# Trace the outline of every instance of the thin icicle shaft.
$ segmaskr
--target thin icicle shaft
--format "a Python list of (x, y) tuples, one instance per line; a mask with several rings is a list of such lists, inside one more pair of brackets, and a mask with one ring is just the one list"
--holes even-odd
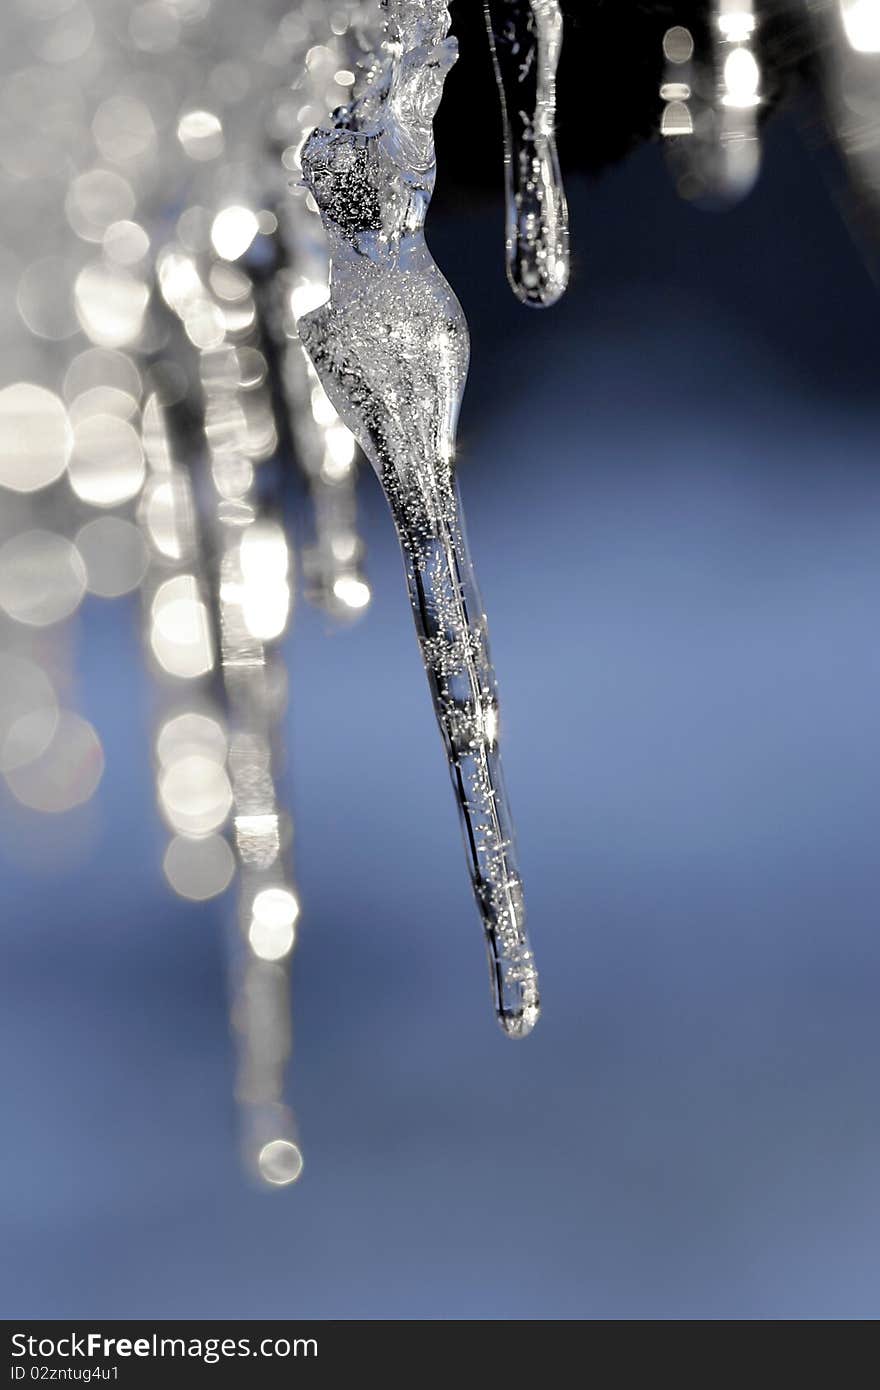
[(485, 13), (502, 110), (505, 156), (507, 273), (513, 291), (524, 304), (544, 308), (555, 303), (565, 291), (570, 274), (568, 216), (556, 145), (556, 74), (562, 46), (563, 17), (557, 0), (485, 0)]
[(497, 684), (490, 654), (486, 622), (462, 525), (457, 496), (446, 496), (427, 535), (401, 533), (410, 598), (437, 719), (444, 742), (461, 820), (470, 875), (484, 925), (497, 1015), (508, 1034), (521, 1035), (531, 1031), (539, 1012), (537, 977), (525, 927), (525, 908), (498, 745), (499, 723)]

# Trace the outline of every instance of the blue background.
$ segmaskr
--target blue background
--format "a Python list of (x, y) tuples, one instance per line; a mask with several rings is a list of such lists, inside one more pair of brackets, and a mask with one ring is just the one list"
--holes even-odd
[(880, 304), (816, 166), (790, 130), (777, 125), (757, 194), (726, 217), (704, 216), (677, 201), (657, 150), (646, 150), (598, 183), (571, 182), (576, 276), (565, 304), (543, 317), (518, 308), (503, 282), (500, 209), (479, 207), (433, 225), (432, 243), (472, 320), (473, 368), (460, 439), (462, 486), (502, 684), (506, 755), (546, 1014), (528, 1043), (506, 1043), (491, 1020), (482, 945), (462, 862), (459, 834), (406, 607), (399, 557), (378, 485), (365, 478), (362, 502), (375, 604), (360, 627), (339, 631), (301, 605), (291, 641), (290, 774), (303, 915), (295, 964), (295, 1050), (290, 1081), (307, 1159), (302, 1182), (287, 1191), (254, 1191), (238, 1169), (222, 938), (230, 898), (197, 908), (171, 898), (159, 871), (164, 835), (152, 803), (150, 694), (140, 655), (137, 602), (88, 604), (79, 623), (80, 702), (103, 736), (109, 762), (97, 804), (65, 847), (45, 819), (10, 826), (2, 846), (3, 1312), (6, 1317), (665, 1318), (875, 1317), (880, 1311), (880, 1017), (880, 467)]

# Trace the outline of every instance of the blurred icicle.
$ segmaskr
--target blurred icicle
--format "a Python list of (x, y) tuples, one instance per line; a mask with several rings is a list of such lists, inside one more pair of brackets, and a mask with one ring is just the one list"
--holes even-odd
[(809, 0), (814, 30), (818, 40), (820, 85), (826, 120), (834, 141), (844, 161), (849, 178), (849, 187), (838, 191), (842, 209), (875, 278), (880, 279), (880, 75), (880, 3), (876, 0)]
[(745, 198), (757, 181), (761, 162), (760, 118), (762, 76), (756, 53), (757, 21), (753, 0), (712, 0), (709, 24), (711, 50), (707, 60), (694, 53), (694, 40), (688, 29), (675, 25), (665, 33), (663, 44), (665, 71), (660, 93), (662, 102), (661, 131), (680, 194), (686, 199), (712, 207), (730, 207)]
[(229, 886), (235, 871), (234, 859), (223, 830), (233, 802), (227, 769), (228, 728), (215, 692), (217, 649), (210, 580), (198, 534), (190, 472), (176, 461), (181, 439), (174, 439), (170, 419), (174, 413), (154, 392), (144, 410), (143, 441), (149, 471), (139, 510), (139, 518), (151, 560), (142, 589), (146, 642), (157, 672), (158, 708), (154, 754), (158, 805), (172, 832), (162, 863), (170, 887), (183, 898), (200, 901), (219, 895)]
[(754, 186), (760, 170), (761, 148), (758, 120), (761, 103), (761, 71), (756, 54), (757, 22), (753, 0), (715, 0), (712, 20), (716, 70), (718, 75), (718, 129), (713, 158), (709, 166), (710, 190), (727, 203), (735, 202), (746, 196)]
[(334, 616), (351, 618), (364, 611), (371, 593), (362, 573), (364, 546), (357, 529), (356, 502), (357, 459), (355, 442), (325, 394), (301, 345), (297, 327), (300, 316), (328, 299), (329, 292), (329, 259), (317, 209), (302, 181), (301, 148), (311, 128), (354, 82), (364, 53), (359, 35), (363, 26), (363, 6), (353, 5), (336, 13), (331, 33), (323, 0), (306, 0), (299, 17), (298, 50), (293, 61), (294, 84), (276, 111), (271, 127), (276, 141), (283, 146), (279, 157), (291, 176), (289, 191), (276, 204), (282, 260), (275, 288), (276, 302), (269, 322), (281, 353), (281, 377), (288, 407), (295, 456), (309, 487), (315, 537), (302, 556), (308, 596)]
[(244, 269), (216, 257), (194, 258), (178, 247), (167, 249), (158, 266), (162, 292), (196, 351), (206, 452), (205, 487), (219, 666), (228, 728), (228, 779), (233, 845), (238, 872), (239, 936), (233, 947), (233, 1021), (240, 1040), (238, 1093), (248, 1158), (264, 1181), (279, 1185), (296, 1180), (302, 1165), (293, 1116), (284, 1099), (284, 1069), (290, 1051), (289, 964), (300, 906), (289, 868), (290, 823), (280, 808), (276, 784), (277, 726), (286, 702), (285, 680), (270, 654), (287, 630), (292, 602), (292, 560), (288, 540), (270, 500), (272, 488), (257, 480), (257, 471), (275, 451), (274, 421), (265, 383), (252, 282)]

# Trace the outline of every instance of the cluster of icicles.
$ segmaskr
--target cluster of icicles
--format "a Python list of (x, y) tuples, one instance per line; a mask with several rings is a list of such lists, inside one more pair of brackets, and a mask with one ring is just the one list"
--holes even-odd
[[(287, 686), (277, 652), (288, 625), (295, 565), (283, 516), (286, 457), (296, 460), (311, 499), (312, 539), (301, 561), (309, 596), (336, 617), (354, 617), (370, 604), (354, 502), (358, 448), (378, 473), (399, 536), (416, 630), (461, 820), (470, 877), (487, 947), (495, 1014), (508, 1037), (525, 1037), (539, 1019), (539, 990), (499, 753), (499, 706), (485, 619), (466, 544), (455, 475), (455, 429), (468, 369), (469, 333), (459, 302), (428, 250), (423, 230), (436, 176), (432, 123), (458, 50), (441, 0), (316, 0), (242, 7), (238, 0), (164, 0), (134, 7), (128, 35), (120, 40), (113, 0), (94, 0), (88, 32), (65, 26), (49, 33), (66, 68), (60, 87), (25, 70), (12, 79), (28, 137), (0, 147), (0, 165), (19, 181), (16, 252), (63, 219), (68, 245), (47, 244), (19, 286), (17, 352), (34, 370), (0, 390), (0, 488), (9, 504), (0, 536), (0, 769), (18, 799), (35, 810), (59, 811), (87, 798), (100, 776), (100, 745), (90, 753), (96, 775), (70, 789), (51, 760), (64, 723), (56, 692), (70, 682), (65, 643), (50, 648), (33, 634), (64, 623), (87, 588), (106, 597), (140, 588), (146, 647), (158, 686), (155, 752), (157, 799), (170, 829), (164, 872), (178, 893), (202, 900), (236, 884), (236, 929), (229, 934), (233, 1024), (240, 1048), (236, 1089), (248, 1162), (265, 1182), (283, 1187), (298, 1178), (303, 1160), (284, 1079), (290, 1051), (289, 970), (300, 910), (291, 861), (291, 820), (277, 793), (277, 768)], [(569, 280), (569, 223), (556, 146), (556, 76), (564, 36), (558, 0), (484, 0), (503, 121), (507, 278), (521, 303), (541, 309), (557, 303)], [(665, 34), (661, 130), (683, 190), (729, 201), (743, 194), (757, 175), (760, 90), (752, 0), (712, 0), (713, 52), (696, 62), (691, 34), (675, 25)], [(24, 39), (47, 42), (44, 11), (21, 0)], [(70, 323), (59, 308), (57, 265), (63, 264)], [(150, 104), (165, 99), (164, 122)]]
[[(87, 592), (105, 598), (140, 592), (144, 647), (154, 680), (156, 798), (168, 831), (162, 867), (171, 888), (197, 902), (235, 888), (228, 952), (242, 1142), (248, 1166), (266, 1183), (284, 1187), (299, 1178), (303, 1157), (285, 1080), (291, 1048), (290, 969), (301, 913), (292, 860), (292, 823), (278, 786), (288, 684), (279, 648), (288, 629), (297, 567), (285, 518), (291, 459), (304, 479), (312, 533), (299, 561), (308, 597), (338, 620), (357, 618), (370, 605), (354, 499), (359, 445), (379, 474), (400, 537), (421, 650), (461, 814), (473, 887), (487, 942), (497, 1017), (510, 1037), (530, 1032), (540, 1004), (498, 751), (498, 705), (485, 621), (464, 539), (454, 478), (455, 427), (468, 365), (468, 328), (454, 295), (429, 255), (422, 231), (436, 175), (432, 121), (457, 52), (446, 5), (432, 0), (269, 0), (244, 10), (237, 0), (162, 0), (132, 5), (125, 27), (115, 0), (63, 6), (17, 0), (7, 45), (7, 103), (0, 115), (0, 181), (15, 182), (0, 272), (13, 263), (16, 321), (2, 364), (8, 384), (0, 385), (0, 775), (22, 813), (70, 813), (94, 796), (104, 764), (99, 732), (60, 700), (75, 684), (70, 620)], [(527, 304), (553, 304), (568, 280), (567, 217), (554, 142), (554, 81), (562, 34), (557, 3), (492, 3), (485, 8), (505, 116), (509, 277)]]

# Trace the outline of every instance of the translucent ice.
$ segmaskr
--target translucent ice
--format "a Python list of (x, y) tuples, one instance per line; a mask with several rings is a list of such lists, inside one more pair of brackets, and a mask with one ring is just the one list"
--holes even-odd
[(508, 278), (516, 296), (526, 304), (540, 308), (554, 304), (564, 292), (569, 278), (568, 216), (555, 140), (556, 76), (563, 36), (563, 19), (557, 0), (485, 0), (485, 12), (503, 115), (507, 221), (506, 244)]
[(329, 398), (370, 459), (384, 487), (401, 542), (416, 627), (461, 816), (471, 876), (486, 935), (497, 1014), (506, 1033), (520, 1037), (531, 1030), (539, 1013), (537, 977), (526, 933), (523, 899), (498, 751), (498, 703), (484, 616), (464, 535), (454, 475), (455, 432), (468, 367), (469, 335), (460, 304), (429, 253), (423, 227), (436, 176), (432, 124), (446, 75), (458, 55), (444, 3), (389, 0), (384, 6), (385, 34), (369, 78), (352, 104), (336, 114), (333, 126), (313, 131), (301, 155), (305, 180), (321, 211), (332, 259), (330, 301), (300, 319), (300, 334)]

